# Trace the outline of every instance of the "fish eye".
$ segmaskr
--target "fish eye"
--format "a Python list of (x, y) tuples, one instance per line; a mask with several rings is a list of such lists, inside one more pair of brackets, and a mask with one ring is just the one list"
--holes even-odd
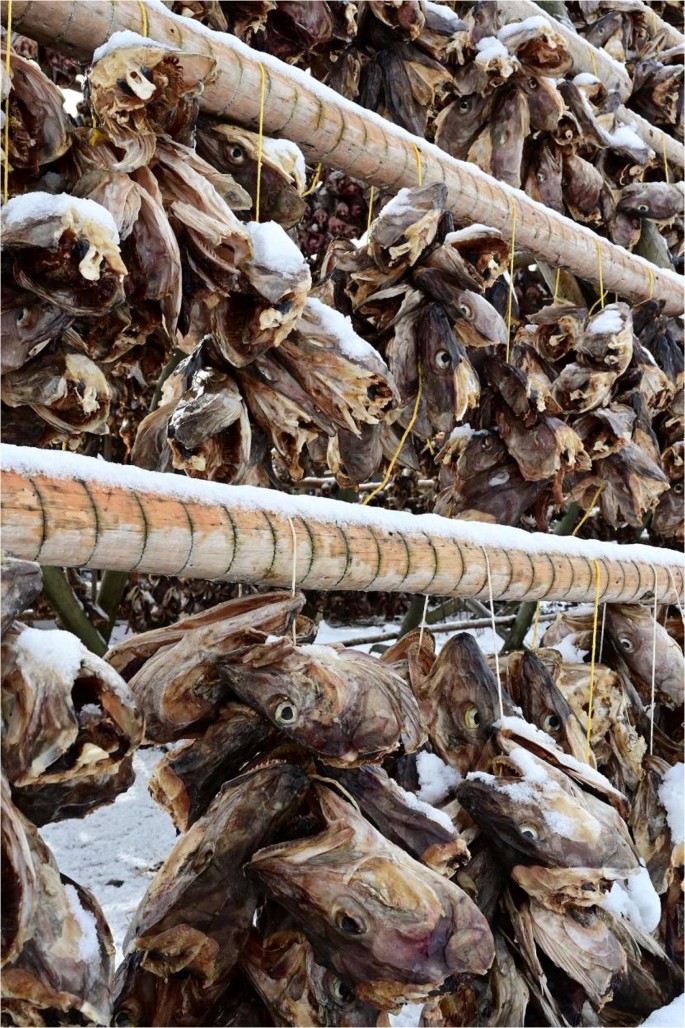
[(330, 992), (334, 1000), (340, 1003), (348, 1003), (353, 999), (354, 994), (350, 986), (345, 982), (336, 976), (332, 976), (332, 980), (330, 986)]
[(542, 725), (544, 731), (551, 732), (557, 732), (561, 727), (561, 722), (558, 716), (552, 713), (547, 715), (544, 719)]
[(648, 205), (649, 204), (644, 203), (636, 205), (636, 210), (641, 213), (647, 213), (649, 209)]
[(527, 83), (530, 89), (535, 90), (537, 89), (539, 84), (535, 78), (531, 76), (527, 79)]
[(280, 725), (291, 725), (295, 723), (298, 713), (297, 707), (289, 701), (282, 701), (276, 708), (274, 714), (274, 718)]
[(673, 487), (673, 492), (679, 495), (683, 492), (683, 484), (681, 483), (676, 483)]
[(471, 318), (473, 315), (472, 309), (469, 304), (465, 303), (458, 304), (458, 308), (462, 315), (467, 318)]
[(532, 839), (535, 840), (539, 838), (539, 833), (537, 829), (534, 825), (527, 823), (522, 823), (519, 827), (519, 831), (524, 838)]
[(125, 1026), (131, 1026), (135, 1023), (130, 1018), (126, 1010), (122, 1009), (113, 1016), (112, 1023), (115, 1026), (121, 1026), (121, 1028)]
[(536, 177), (537, 181), (542, 182), (546, 181), (546, 175), (542, 172), (537, 172)]
[(482, 724), (482, 718), (479, 709), (474, 705), (470, 705), (466, 710), (464, 714), (464, 722), (467, 728), (472, 729), (476, 729)]
[(633, 652), (633, 643), (629, 638), (625, 637), (620, 637), (619, 641), (622, 647), (628, 652)]
[(442, 370), (448, 369), (451, 365), (451, 358), (447, 350), (442, 349), (437, 352), (435, 356), (435, 363), (438, 368)]
[(335, 923), (344, 935), (355, 936), (362, 935), (365, 931), (365, 925), (359, 920), (347, 914), (343, 910), (339, 910), (335, 916)]
[(468, 112), (471, 107), (471, 103), (470, 99), (466, 98), (462, 98), (459, 103), (459, 110), (463, 112)]
[(227, 155), (230, 161), (237, 164), (243, 163), (245, 156), (243, 148), (236, 144), (229, 147)]

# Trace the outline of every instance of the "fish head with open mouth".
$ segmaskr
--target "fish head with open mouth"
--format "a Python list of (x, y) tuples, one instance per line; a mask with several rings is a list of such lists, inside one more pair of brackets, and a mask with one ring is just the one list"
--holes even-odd
[(295, 647), (286, 639), (253, 647), (236, 660), (226, 659), (221, 666), (222, 675), (235, 692), (279, 728), (290, 738), (316, 752), (324, 761), (341, 766), (377, 761), (402, 743), (406, 751), (413, 752), (425, 738), (416, 701), (408, 684), (392, 669), (375, 657), (355, 651), (317, 645)]
[(455, 295), (455, 301), (451, 308), (455, 321), (454, 326), (456, 334), (464, 345), (477, 347), (482, 346), (505, 345), (508, 336), (506, 323), (499, 313), (485, 298), (470, 290), (463, 290)]
[(419, 1001), (454, 973), (482, 974), (489, 968), (495, 952), (488, 923), (467, 894), (451, 882), (422, 865), (387, 840), (348, 803), (330, 789), (315, 786), (326, 827), (324, 832), (312, 837), (272, 846), (256, 853), (248, 867), (300, 924), (321, 957), (340, 975), (354, 984), (356, 996), (383, 1009), (392, 1009), (404, 1001)]
[(683, 706), (685, 662), (681, 648), (662, 625), (654, 623), (653, 613), (649, 608), (618, 604), (608, 604), (606, 608), (607, 614), (607, 632), (608, 642), (627, 667), (633, 680), (638, 684), (643, 683), (643, 691), (649, 690), (652, 674), (654, 636), (656, 633), (656, 649), (655, 682), (658, 698), (669, 706)]
[[(459, 633), (448, 640), (435, 662), (430, 674), (423, 683), (419, 699), (427, 725), (431, 743), (442, 759), (464, 774), (476, 767), (485, 756), (491, 756), (489, 745), (495, 721), (500, 717), (500, 712), (497, 683), (473, 637), (465, 633)], [(514, 714), (513, 705), (507, 693), (502, 691), (502, 706), (504, 715)]]

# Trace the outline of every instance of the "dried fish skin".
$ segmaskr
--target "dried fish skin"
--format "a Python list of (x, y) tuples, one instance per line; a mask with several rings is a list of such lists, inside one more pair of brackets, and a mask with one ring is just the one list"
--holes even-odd
[(630, 825), (637, 849), (648, 870), (651, 881), (657, 893), (663, 896), (673, 879), (674, 849), (666, 811), (658, 793), (663, 783), (663, 776), (669, 769), (669, 765), (663, 759), (653, 756), (647, 756), (643, 762), (644, 774), (637, 786), (630, 816)]
[(195, 98), (202, 92), (206, 80), (212, 77), (217, 62), (210, 56), (186, 52), (142, 38), (139, 46), (117, 46), (112, 42), (104, 54), (96, 59), (89, 70), (86, 80), (86, 90), (94, 116), (117, 148), (124, 151), (124, 156), (112, 166), (114, 170), (130, 171), (150, 165), (155, 153), (157, 135), (183, 136), (193, 124), (197, 114)]
[(478, 93), (460, 96), (440, 111), (434, 122), (436, 144), (453, 157), (464, 160), (487, 123), (492, 106), (492, 96)]
[[(466, 633), (458, 633), (447, 641), (434, 663), (431, 672), (422, 683), (418, 697), (432, 747), (444, 761), (464, 774), (478, 766), (484, 757), (494, 755), (489, 746), (495, 721), (500, 717), (499, 698), (497, 682), (474, 639)], [(505, 715), (514, 714), (514, 706), (507, 693), (502, 691), (503, 710)]]
[(524, 719), (552, 738), (559, 747), (579, 761), (585, 760), (585, 732), (576, 714), (558, 686), (553, 676), (540, 658), (539, 652), (528, 651), (518, 654), (511, 654), (506, 667), (505, 684), (513, 702), (522, 708)]
[(613, 882), (624, 878), (623, 872), (607, 868), (550, 868), (533, 865), (518, 865), (512, 868), (511, 877), (528, 895), (549, 910), (562, 914), (570, 908), (590, 907), (601, 905)]
[(38, 879), (25, 827), (25, 820), (12, 802), (10, 787), (3, 773), (1, 782), (2, 796), (1, 840), (3, 901), (2, 922), (2, 966), (16, 959), (26, 941), (33, 932), (32, 917), (38, 897)]
[(394, 1009), (403, 1001), (418, 1001), (453, 973), (483, 974), (494, 960), (494, 943), (486, 920), (461, 888), (420, 864), (391, 843), (332, 790), (314, 786), (327, 827), (319, 836), (271, 846), (255, 854), (248, 867), (300, 924), (316, 950), (336, 972), (353, 984), (357, 997), (382, 1009)]
[[(8, 160), (12, 171), (27, 171), (37, 178), (41, 167), (58, 159), (69, 149), (71, 142), (68, 117), (63, 107), (63, 96), (59, 88), (41, 71), (38, 64), (10, 51), (10, 69), (11, 87), (8, 94), (9, 106)], [(0, 55), (4, 69), (6, 60), (6, 48), (3, 44)], [(5, 95), (3, 83), (3, 100)]]
[(289, 929), (271, 932), (264, 938), (252, 933), (244, 949), (241, 963), (248, 976), (276, 1020), (280, 1023), (296, 1025), (309, 1025), (374, 1026), (387, 1023), (377, 1009), (355, 997), (350, 985), (335, 974), (317, 963), (312, 946), (302, 932)]
[(38, 795), (42, 786), (63, 786), (67, 803), (70, 787), (84, 780), (91, 783), (93, 805), (98, 803), (98, 776), (113, 774), (123, 760), (135, 750), (142, 738), (142, 721), (127, 685), (105, 661), (91, 653), (74, 636), (57, 630), (46, 632), (26, 628), (8, 633), (3, 646), (4, 666), (2, 688), (3, 734), (2, 743), (4, 767), (12, 785), (25, 788), (21, 805), (30, 815), (31, 793)]
[(465, 346), (481, 347), (494, 345), (505, 346), (508, 336), (507, 324), (497, 311), (485, 298), (470, 290), (463, 290), (456, 294), (451, 312), (455, 318), (453, 327), (458, 338)]
[(57, 307), (44, 301), (38, 302), (30, 292), (20, 291), (16, 299), (8, 301), (9, 284), (5, 284), (4, 289), (5, 302), (2, 311), (2, 348), (0, 352), (0, 375), (19, 369), (30, 359), (35, 356), (52, 341), (58, 339), (61, 334), (71, 324), (72, 318)]
[(3, 208), (3, 248), (12, 257), (12, 273), (18, 285), (70, 315), (96, 315), (105, 313), (124, 300), (123, 280), (127, 270), (121, 259), (116, 228), (108, 212), (93, 202), (92, 206), (63, 194), (30, 193), (31, 203), (27, 209), (25, 197), (13, 197)]
[[(301, 219), (307, 208), (306, 202), (300, 197), (305, 188), (304, 160), (298, 147), (290, 141), (263, 137), (261, 143), (260, 219), (264, 221), (275, 221), (287, 230), (294, 227)], [(259, 135), (240, 127), (223, 123), (203, 116), (197, 126), (197, 147), (199, 155), (220, 171), (231, 175), (250, 197), (249, 209), (253, 209), (256, 196), (257, 170), (259, 155)]]
[(545, 206), (562, 213), (564, 212), (564, 194), (562, 180), (562, 171), (563, 165), (561, 149), (551, 140), (543, 140), (528, 157), (528, 167), (527, 174), (523, 188), (530, 197)]
[(430, 185), (401, 190), (382, 210), (379, 216), (373, 221), (368, 234), (367, 253), (377, 268), (386, 274), (403, 270), (416, 264), (429, 245), (434, 241), (443, 218), (447, 195), (445, 186), (441, 183), (435, 183)]
[(529, 318), (530, 323), (536, 327), (533, 334), (533, 345), (543, 359), (554, 362), (563, 357), (575, 348), (577, 340), (581, 337), (585, 325), (587, 309), (562, 302), (561, 304), (547, 306)]
[(522, 476), (517, 465), (512, 459), (496, 468), (485, 470), (466, 479), (457, 476), (452, 484), (443, 489), (436, 499), (435, 512), (446, 516), (514, 526), (518, 525), (522, 515), (532, 507), (547, 485), (546, 480), (528, 481)]
[(470, 855), (465, 843), (447, 817), (418, 801), (414, 795), (401, 788), (381, 767), (364, 765), (358, 768), (334, 772), (334, 776), (357, 801), (364, 816), (391, 842), (403, 849), (416, 859), (441, 874), (451, 878), (457, 866), (468, 861)]
[(389, 667), (375, 657), (356, 651), (323, 646), (294, 646), (286, 639), (252, 647), (236, 659), (228, 655), (221, 663), (221, 677), (240, 699), (253, 707), (290, 738), (318, 754), (324, 762), (343, 767), (380, 760), (402, 743), (407, 753), (416, 750), (425, 739), (416, 701), (407, 683)]
[(504, 408), (497, 412), (496, 423), (502, 440), (517, 464), (522, 477), (529, 481), (546, 480), (561, 471), (565, 473), (591, 470), (591, 462), (577, 433), (566, 423), (548, 415), (543, 415), (535, 425), (527, 428), (524, 422)]
[[(29, 929), (19, 951), (3, 966), (1, 1007), (3, 1019), (10, 1018), (9, 1023), (41, 1026), (49, 1024), (105, 1024), (109, 1022), (114, 964), (114, 949), (111, 934), (98, 903), (90, 892), (60, 873), (52, 854), (31, 822), (12, 808), (9, 790), (3, 778), (3, 837), (9, 821), (23, 836), (22, 856), (31, 862), (24, 868), (25, 881), (33, 895)], [(3, 943), (7, 913), (3, 908)], [(3, 864), (3, 888), (9, 884), (5, 878), (6, 868)]]
[(207, 725), (210, 718), (215, 717), (226, 696), (227, 688), (219, 676), (218, 665), (221, 657), (265, 639), (268, 634), (286, 631), (304, 604), (304, 596), (278, 592), (232, 600), (163, 629), (156, 629), (124, 641), (111, 649), (105, 657), (128, 680), (137, 703), (144, 714), (146, 737), (160, 743), (185, 738)]
[(512, 748), (507, 757), (494, 758), (492, 765), (496, 773), (472, 772), (456, 786), (457, 798), (481, 828), (493, 834), (511, 861), (517, 863), (524, 857), (536, 864), (554, 867), (583, 867), (608, 868), (630, 872), (638, 869), (638, 859), (624, 821), (613, 808), (580, 789), (566, 774), (521, 748)]
[(107, 434), (112, 392), (106, 377), (98, 366), (85, 355), (73, 353), (46, 353), (39, 356), (19, 369), (4, 375), (0, 387), (3, 402), (12, 408), (27, 404), (46, 422), (68, 435), (78, 435), (85, 432), (100, 435)]
[(154, 769), (149, 785), (151, 794), (157, 803), (168, 811), (177, 829), (183, 833), (205, 813), (211, 801), (224, 783), (236, 775), (248, 760), (253, 759), (275, 741), (277, 735), (252, 708), (237, 703), (229, 703), (218, 711), (216, 718), (199, 738), (187, 741), (164, 756)]
[(275, 832), (299, 807), (308, 786), (307, 775), (299, 768), (279, 760), (245, 773), (225, 784), (204, 815), (179, 839), (147, 890), (129, 927), (124, 943), (126, 956), (143, 950), (141, 967), (158, 976), (161, 982), (180, 972), (190, 973), (203, 988), (223, 987), (225, 977), (235, 965), (248, 935), (258, 900), (256, 889), (243, 874), (243, 866), (255, 849), (269, 842)]
[(527, 19), (503, 27), (498, 34), (498, 38), (517, 59), (527, 72), (557, 78), (565, 75), (573, 67), (573, 59), (566, 46), (564, 38), (554, 30), (551, 23), (541, 24), (538, 19)]
[(671, 184), (660, 182), (642, 182), (630, 184), (622, 189), (617, 205), (617, 209), (644, 219), (659, 221), (669, 220), (683, 214), (685, 199), (682, 182)]
[(0, 585), (0, 598), (1, 633), (3, 640), (7, 631), (11, 626), (15, 618), (30, 606), (40, 595), (43, 585), (42, 573), (40, 567), (37, 563), (15, 559), (10, 557), (3, 557), (1, 566)]
[(656, 506), (660, 497), (669, 487), (668, 479), (661, 469), (639, 446), (629, 443), (619, 451), (595, 462), (593, 484), (589, 484), (588, 488), (596, 489), (598, 482), (606, 485), (600, 496), (599, 503), (603, 517), (613, 528), (623, 523), (637, 527), (643, 526), (645, 513)]
[(552, 388), (552, 394), (563, 410), (582, 413), (608, 404), (614, 384), (618, 376), (615, 371), (597, 369), (574, 362), (566, 365), (554, 382)]

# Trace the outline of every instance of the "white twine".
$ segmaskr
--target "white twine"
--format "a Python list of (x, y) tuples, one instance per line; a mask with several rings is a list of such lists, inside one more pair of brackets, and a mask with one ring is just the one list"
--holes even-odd
[(601, 662), (604, 641), (606, 618), (606, 613), (607, 605), (605, 602), (602, 607), (602, 619), (600, 637), (600, 642), (597, 660)]
[(667, 570), (669, 575), (672, 587), (674, 591), (675, 601), (674, 601), (681, 615), (682, 620), (685, 622), (685, 611), (679, 600), (679, 596), (678, 592), (672, 572), (670, 566), (666, 565)]
[(420, 653), (422, 645), (423, 640), (424, 632), (426, 626), (425, 622), (429, 596), (426, 594), (424, 602), (423, 610), (421, 619), (419, 637), (419, 645), (418, 643), (419, 653)]
[(652, 565), (654, 580), (653, 632), (652, 651), (651, 686), (650, 701), (651, 705), (650, 718), (649, 754), (653, 755), (654, 722), (655, 710), (655, 691), (656, 669), (657, 624), (657, 606), (658, 580), (656, 568)]
[(497, 646), (497, 637), (495, 616), (491, 572), (487, 551), (481, 546), (484, 555), (486, 566), (492, 629), (494, 649), (496, 675), (497, 681), (500, 718), (504, 717), (503, 701), (499, 662)]
[[(290, 527), (293, 544), (293, 550), (291, 588), (291, 595), (294, 597), (296, 593), (297, 566), (297, 538), (293, 521), (291, 517), (287, 518)], [(297, 643), (296, 620), (297, 616), (295, 612), (292, 625), (292, 632), (293, 644), (296, 645)]]

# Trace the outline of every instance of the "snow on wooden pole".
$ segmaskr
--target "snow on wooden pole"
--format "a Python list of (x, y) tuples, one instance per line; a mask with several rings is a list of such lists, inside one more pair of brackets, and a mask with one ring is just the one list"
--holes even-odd
[[(204, 110), (254, 128), (259, 123), (261, 66), (265, 73), (264, 129), (268, 134), (296, 141), (308, 158), (394, 192), (418, 184), (420, 158), (423, 185), (444, 181), (448, 189), (448, 204), (459, 222), (489, 224), (510, 238), (515, 215), (517, 245), (540, 259), (566, 269), (582, 279), (598, 283), (601, 269), (605, 289), (638, 303), (650, 297), (664, 301), (666, 314), (679, 314), (682, 310), (682, 277), (669, 270), (662, 269), (633, 254), (477, 169), (340, 96), (301, 71), (267, 54), (255, 52), (231, 35), (214, 32), (192, 20), (175, 15), (158, 2), (125, 0), (13, 0), (13, 28), (45, 44), (86, 60), (116, 30), (142, 31), (144, 7), (149, 37), (192, 52), (210, 54), (217, 62), (214, 80), (207, 82), (199, 103)], [(3, 0), (0, 7), (5, 22), (7, 2)]]
[(673, 602), (683, 594), (685, 574), (678, 552), (529, 533), (502, 526), (390, 511), (313, 497), (292, 496), (265, 489), (223, 485), (116, 465), (79, 455), (21, 447), (1, 447), (3, 546), (9, 555), (50, 565), (131, 571), (286, 587), (291, 585), (293, 570), (293, 536), (296, 540), (296, 585), (317, 590), (396, 591), (444, 596), (487, 597), (489, 561), (494, 599), (591, 601), (594, 596), (596, 566), (599, 571), (601, 601), (632, 602), (659, 600)]

